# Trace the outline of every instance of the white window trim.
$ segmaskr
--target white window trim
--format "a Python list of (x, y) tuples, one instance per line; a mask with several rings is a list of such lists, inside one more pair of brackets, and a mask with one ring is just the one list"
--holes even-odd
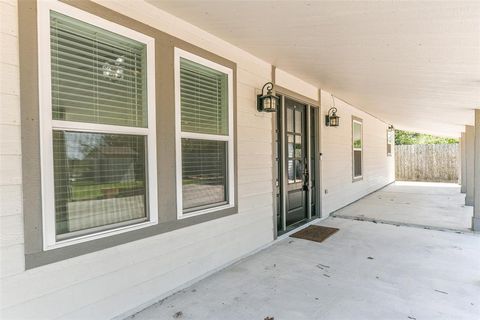
[[(362, 121), (354, 119), (352, 121), (352, 173), (354, 183), (355, 181), (363, 179), (363, 169), (364, 171), (363, 162), (363, 148), (364, 144), (363, 137), (363, 121)], [(354, 139), (355, 141), (354, 132), (354, 125), (355, 123), (359, 124), (361, 128), (361, 147), (357, 149), (354, 145)], [(355, 176), (355, 162), (354, 151), (361, 151), (361, 172), (362, 174), (358, 176)]]
[[(175, 83), (175, 123), (176, 145), (176, 183), (177, 205), (177, 218), (181, 219), (204, 214), (234, 207), (235, 201), (234, 149), (233, 104), (233, 70), (229, 68), (206, 59), (186, 51), (179, 48), (175, 48), (174, 57)], [(218, 71), (227, 74), (228, 81), (228, 136), (194, 133), (181, 131), (180, 74), (180, 58), (184, 58), (193, 62), (200, 64)], [(227, 158), (228, 200), (227, 204), (220, 205), (186, 213), (183, 212), (182, 157), (182, 153), (181, 142), (182, 138), (198, 139), (202, 139), (220, 141), (226, 141), (228, 156)]]
[[(155, 90), (155, 40), (148, 36), (60, 2), (59, 1), (38, 1), (38, 48), (39, 80), (39, 113), (41, 166), (43, 249), (48, 250), (67, 246), (147, 227), (158, 223), (156, 148)], [(50, 29), (50, 11), (54, 11), (135, 40), (144, 43), (147, 48), (147, 101), (148, 128), (139, 128), (53, 120), (52, 115)], [(85, 132), (118, 133), (142, 135), (147, 137), (146, 185), (148, 185), (147, 202), (147, 221), (98, 232), (64, 240), (57, 240), (56, 235), (54, 188), (53, 155), (53, 129), (75, 130)]]

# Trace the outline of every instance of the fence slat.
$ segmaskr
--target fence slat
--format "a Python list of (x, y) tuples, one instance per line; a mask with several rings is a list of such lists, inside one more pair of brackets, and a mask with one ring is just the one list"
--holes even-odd
[(459, 144), (439, 144), (435, 145), (395, 145), (396, 180), (403, 181), (418, 181), (441, 182), (458, 182), (459, 176)]

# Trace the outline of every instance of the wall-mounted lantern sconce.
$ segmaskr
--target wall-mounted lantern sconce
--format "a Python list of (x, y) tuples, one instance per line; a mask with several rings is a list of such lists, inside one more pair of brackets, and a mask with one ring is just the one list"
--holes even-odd
[[(257, 96), (257, 110), (260, 112), (276, 112), (278, 108), (280, 100), (281, 99), (272, 92), (274, 86), (272, 82), (267, 82), (262, 88), (262, 94), (258, 95)], [(267, 89), (267, 93), (265, 95), (264, 92), (265, 87)]]
[(388, 128), (389, 131), (394, 131), (394, 126), (393, 125), (389, 125)]
[(336, 115), (337, 109), (334, 107), (333, 107), (328, 111), (328, 115), (325, 116), (326, 124), (326, 126), (337, 127), (339, 126), (339, 121), (340, 117)]
[(332, 94), (333, 107), (329, 109), (328, 113), (325, 117), (325, 124), (326, 126), (337, 127), (339, 126), (340, 117), (336, 115), (337, 111), (337, 109), (335, 106), (335, 104), (333, 95)]

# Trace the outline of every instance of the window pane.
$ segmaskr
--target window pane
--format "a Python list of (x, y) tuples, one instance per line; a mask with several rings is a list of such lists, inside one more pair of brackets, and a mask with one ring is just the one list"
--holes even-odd
[(146, 196), (145, 144), (147, 139), (143, 136), (74, 132), (69, 132), (54, 130), (53, 135), (55, 200), (56, 214), (56, 234), (59, 235), (81, 230), (123, 222), (147, 217), (145, 204)]
[(191, 139), (182, 139), (182, 155), (183, 199), (183, 210), (188, 209), (216, 204), (227, 201), (227, 171), (226, 167), (227, 161), (227, 142), (221, 141), (214, 141)]
[(288, 134), (288, 156), (289, 158), (293, 158), (294, 156), (294, 135), (290, 134)]
[(297, 160), (295, 160), (295, 182), (302, 182), (304, 177), (303, 176), (304, 172), (304, 168), (303, 161)]
[(302, 150), (303, 152), (302, 145), (302, 136), (298, 135), (296, 135), (295, 138), (295, 157), (298, 158), (303, 158), (303, 157)]
[(212, 134), (228, 135), (228, 75), (188, 60), (180, 58), (180, 84), (181, 106), (181, 121), (182, 131), (199, 133)]
[(94, 26), (60, 14), (51, 12), (51, 30), (52, 98), (53, 119), (115, 125), (142, 127), (147, 127), (146, 94), (146, 45)]
[(362, 176), (362, 151), (354, 151), (354, 177), (357, 177)]
[(286, 118), (287, 126), (287, 131), (290, 132), (294, 132), (294, 113), (293, 109), (289, 108), (287, 108), (287, 114)]
[(295, 113), (295, 132), (297, 133), (301, 133), (302, 131), (302, 112), (298, 110), (296, 110)]
[(288, 179), (288, 183), (290, 184), (295, 182), (294, 164), (294, 160), (289, 159), (288, 162), (287, 169)]
[(360, 123), (354, 122), (353, 125), (353, 144), (354, 148), (362, 148), (362, 126)]
[(394, 142), (394, 132), (393, 130), (389, 130), (388, 133), (388, 142), (389, 144), (393, 144)]

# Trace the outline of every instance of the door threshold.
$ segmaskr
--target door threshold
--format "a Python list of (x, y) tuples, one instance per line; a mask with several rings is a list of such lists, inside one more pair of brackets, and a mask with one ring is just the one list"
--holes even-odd
[(277, 238), (274, 240), (281, 240), (287, 238), (292, 234), (305, 228), (315, 223), (323, 220), (329, 217), (325, 217), (323, 218), (314, 218), (309, 220), (307, 219), (303, 220), (292, 225), (293, 226), (297, 225), (298, 223), (298, 226), (287, 230), (280, 233), (279, 231)]

